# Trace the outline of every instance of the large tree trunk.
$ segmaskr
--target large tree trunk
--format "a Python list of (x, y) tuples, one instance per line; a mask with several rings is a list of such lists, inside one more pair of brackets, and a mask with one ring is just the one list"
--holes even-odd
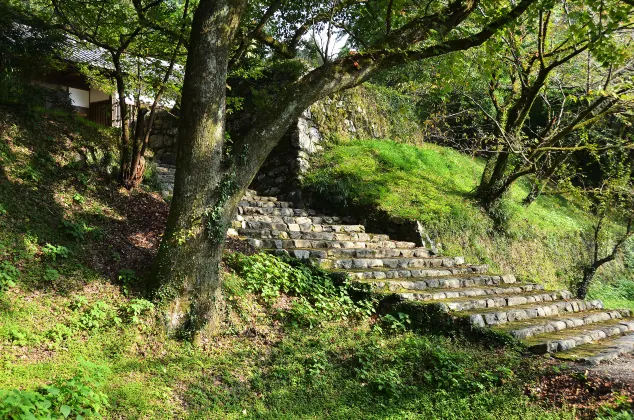
[[(239, 200), (266, 158), (293, 121), (314, 102), (338, 91), (354, 87), (367, 80), (380, 69), (396, 66), (412, 60), (419, 60), (479, 45), (491, 36), (495, 30), (521, 14), (535, 0), (523, 0), (504, 18), (494, 21), (477, 35), (416, 54), (379, 55), (367, 54), (344, 57), (313, 70), (297, 81), (276, 91), (269, 100), (271, 107), (265, 110), (257, 109), (249, 116), (248, 126), (231, 131), (231, 147), (225, 147), (224, 128), (227, 57), (245, 0), (202, 0), (195, 14), (189, 46), (179, 130), (177, 166), (174, 194), (166, 231), (153, 270), (152, 284), (167, 310), (166, 326), (173, 332), (208, 333), (216, 324), (221, 295), (219, 269), (225, 235)], [(446, 13), (434, 21), (439, 31), (447, 33), (466, 19), (476, 6), (478, 2), (459, 2), (450, 3)], [(431, 33), (429, 24), (420, 30), (407, 32), (403, 42), (419, 43)]]
[(583, 277), (581, 281), (577, 286), (577, 297), (580, 299), (585, 299), (587, 295), (591, 282), (594, 277), (596, 273), (598, 268), (593, 265), (586, 267), (583, 271)]
[(507, 151), (501, 151), (489, 159), (481, 178), (480, 184), (477, 188), (476, 193), (477, 198), (485, 209), (489, 210), (495, 207), (496, 205), (506, 192), (506, 173), (508, 166), (510, 156)]
[(231, 169), (232, 165), (225, 160), (225, 101), (227, 68), (229, 53), (245, 2), (244, 0), (202, 0), (194, 15), (182, 97), (181, 117), (179, 126), (177, 168), (174, 193), (166, 231), (154, 267), (153, 284), (168, 313), (167, 326), (171, 332), (201, 331), (206, 325), (215, 326), (214, 318), (221, 296), (219, 269), (225, 234), (242, 191), (236, 191), (235, 174)]

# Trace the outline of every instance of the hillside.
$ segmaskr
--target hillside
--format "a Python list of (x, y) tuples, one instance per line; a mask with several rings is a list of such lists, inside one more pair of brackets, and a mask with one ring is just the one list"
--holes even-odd
[[(490, 217), (470, 198), (485, 165), (480, 159), (463, 154), (452, 149), (431, 144), (415, 146), (387, 140), (368, 140), (337, 137), (316, 160), (313, 168), (304, 181), (304, 187), (316, 202), (332, 203), (331, 207), (358, 217), (371, 218), (373, 213), (383, 213), (394, 219), (421, 221), (430, 235), (440, 241), (447, 255), (463, 254), (472, 262), (488, 263), (501, 272), (515, 272), (519, 279), (540, 282), (552, 288), (569, 287), (571, 282), (580, 276), (578, 265), (586, 255), (583, 245), (583, 235), (592, 223), (584, 209), (585, 202), (570, 200), (558, 195), (545, 195), (529, 206), (523, 206), (520, 201), (528, 194), (528, 186), (521, 184), (514, 185), (509, 198), (505, 201), (502, 214), (503, 228), (497, 228)], [(634, 307), (631, 291), (634, 283), (626, 279), (632, 277), (620, 261), (603, 267), (592, 296), (605, 297), (609, 305)]]
[[(289, 289), (276, 282), (279, 278), (302, 279), (310, 284), (322, 274), (270, 257), (264, 272), (259, 257), (230, 258), (229, 264), (242, 275), (224, 273), (227, 312), (222, 334), (201, 348), (164, 335), (159, 311), (139, 290), (164, 226), (167, 204), (148, 187), (132, 194), (117, 187), (108, 174), (112, 162), (104, 158), (113, 142), (111, 133), (71, 116), (39, 111), (26, 115), (2, 108), (0, 116), (0, 154), (2, 173), (0, 180), (0, 276), (4, 292), (0, 294), (0, 412), (4, 418), (23, 418), (19, 413), (81, 414), (85, 418), (152, 418), (573, 418), (575, 413), (592, 416), (601, 401), (614, 401), (618, 387), (597, 399), (590, 391), (601, 379), (585, 381), (537, 359), (521, 357), (519, 349), (503, 349), (440, 335), (421, 335), (407, 330), (408, 319), (398, 314), (380, 317), (362, 314), (332, 317), (332, 312), (314, 304), (324, 297), (322, 288)], [(348, 292), (333, 290), (324, 296), (333, 300)], [(568, 384), (570, 390), (562, 393), (557, 381)]]

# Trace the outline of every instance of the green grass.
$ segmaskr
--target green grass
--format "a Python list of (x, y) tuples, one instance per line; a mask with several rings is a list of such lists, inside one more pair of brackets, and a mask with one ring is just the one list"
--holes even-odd
[[(84, 370), (99, 372), (104, 377), (99, 386), (110, 402), (104, 418), (141, 419), (333, 418), (404, 419), (412, 418), (475, 419), (574, 418), (574, 410), (539, 403), (524, 395), (525, 384), (534, 380), (538, 372), (535, 360), (522, 358), (516, 351), (493, 348), (443, 336), (425, 336), (402, 331), (394, 321), (386, 325), (376, 317), (316, 317), (318, 322), (294, 323), (280, 316), (280, 308), (292, 308), (282, 286), (278, 301), (269, 301), (273, 283), (252, 287), (248, 279), (225, 273), (226, 317), (219, 336), (199, 347), (169, 338), (163, 330), (161, 314), (149, 306), (135, 318), (129, 313), (139, 296), (137, 284), (120, 284), (115, 273), (128, 268), (126, 251), (111, 241), (118, 235), (128, 238), (144, 234), (139, 223), (125, 216), (128, 203), (152, 204), (156, 196), (139, 190), (134, 201), (93, 167), (74, 164), (76, 153), (97, 145), (107, 150), (115, 136), (67, 115), (42, 113), (27, 121), (0, 109), (0, 262), (16, 284), (0, 295), (0, 390), (31, 390), (75, 377)], [(297, 308), (306, 310), (324, 300), (313, 295)], [(453, 202), (457, 211), (467, 211), (457, 198)], [(447, 167), (447, 175), (457, 168)], [(318, 290), (315, 284), (305, 290)]]
[(592, 285), (587, 298), (594, 299), (601, 299), (607, 309), (618, 309), (622, 308), (634, 310), (634, 276), (629, 278), (620, 278), (608, 283), (604, 282), (602, 283), (596, 282)]
[[(444, 147), (428, 144), (418, 147), (385, 140), (352, 140), (342, 142), (330, 148), (325, 154), (318, 170), (310, 175), (307, 181), (309, 187), (318, 187), (328, 176), (338, 182), (352, 204), (371, 205), (396, 217), (419, 220), (430, 230), (439, 232), (457, 234), (466, 230), (478, 233), (485, 233), (493, 229), (490, 219), (471, 200), (471, 194), (477, 184), (485, 164), (480, 160)], [(509, 233), (517, 237), (538, 237), (554, 232), (562, 234), (575, 234), (589, 222), (581, 210), (561, 197), (543, 197), (527, 208), (518, 203), (529, 192), (524, 185), (518, 184), (512, 188), (509, 206), (512, 216)]]
[[(0, 345), (1, 351), (0, 389), (31, 389), (73, 376), (83, 369), (86, 361), (105, 375), (101, 389), (109, 396), (110, 405), (105, 418), (196, 418), (200, 419), (253, 418), (457, 418), (574, 418), (570, 410), (537, 405), (522, 394), (530, 363), (514, 352), (505, 352), (437, 336), (422, 336), (411, 333), (387, 334), (370, 320), (329, 322), (312, 329), (281, 326), (259, 303), (257, 297), (244, 292), (244, 280), (229, 276), (226, 296), (234, 305), (236, 322), (228, 322), (225, 334), (203, 349), (165, 337), (150, 316), (143, 324), (111, 325), (88, 332), (77, 330), (57, 346), (46, 338), (45, 330), (56, 323), (72, 323), (73, 311), (68, 307), (74, 298), (47, 293), (31, 294), (15, 289), (4, 298), (3, 314), (0, 320)], [(107, 284), (93, 283), (73, 295), (86, 297), (89, 305), (98, 300), (105, 300), (115, 306), (126, 302), (117, 289)], [(19, 345), (7, 338), (18, 328), (28, 339)]]

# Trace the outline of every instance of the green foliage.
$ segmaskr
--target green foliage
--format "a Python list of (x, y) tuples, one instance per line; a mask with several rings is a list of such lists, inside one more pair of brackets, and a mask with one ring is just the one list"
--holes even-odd
[(47, 419), (66, 419), (103, 418), (102, 414), (109, 404), (106, 394), (98, 389), (103, 378), (94, 372), (91, 376), (82, 374), (65, 381), (57, 381), (51, 385), (31, 391), (15, 390), (0, 390), (0, 417), (9, 420)]
[(30, 181), (36, 183), (41, 180), (41, 173), (31, 165), (26, 165), (19, 174), (20, 178), (21, 178), (26, 181)]
[[(112, 326), (117, 326), (121, 324), (122, 320), (118, 315), (116, 309), (104, 301), (100, 300), (89, 306), (85, 306), (79, 314), (78, 322), (78, 326), (81, 330), (90, 331), (106, 328)], [(77, 312), (82, 307), (77, 307)]]
[(607, 405), (600, 407), (597, 413), (597, 420), (630, 420), (634, 419), (634, 407), (627, 395), (619, 395), (615, 400), (614, 404)]
[(74, 333), (72, 329), (65, 324), (57, 323), (54, 327), (47, 331), (45, 335), (46, 339), (50, 340), (51, 347), (55, 348), (59, 346), (63, 342), (68, 339), (72, 337)]
[(392, 314), (386, 314), (380, 319), (390, 332), (396, 333), (400, 333), (405, 331), (411, 323), (409, 315), (405, 313), (399, 312), (394, 315)]
[(42, 248), (42, 252), (46, 258), (55, 261), (59, 258), (66, 259), (69, 255), (69, 249), (64, 246), (60, 245), (56, 246), (48, 243)]
[(509, 198), (505, 195), (500, 199), (491, 204), (487, 211), (488, 216), (492, 219), (495, 227), (502, 232), (508, 232), (511, 228), (511, 223), (514, 217), (514, 213), (516, 209)]
[(129, 292), (130, 287), (138, 281), (138, 276), (137, 278), (135, 270), (126, 269), (121, 269), (117, 277), (122, 286), (122, 291), (125, 296), (127, 296)]
[(623, 252), (623, 258), (625, 266), (629, 269), (634, 269), (634, 239), (631, 238), (629, 241), (627, 241), (624, 247)]
[(19, 272), (17, 268), (8, 261), (0, 261), (0, 294), (7, 291), (11, 287), (15, 286), (17, 280), (19, 276)]
[(236, 253), (230, 255), (227, 262), (245, 281), (245, 287), (247, 291), (259, 294), (267, 305), (273, 305), (282, 294), (288, 295), (293, 297), (290, 308), (279, 311), (281, 315), (288, 318), (292, 324), (314, 326), (325, 321), (370, 316), (374, 311), (372, 301), (367, 299), (355, 301), (352, 296), (360, 292), (359, 287), (347, 280), (337, 280), (333, 276), (318, 268), (310, 266), (291, 260), (286, 261), (271, 254), (261, 253), (249, 256)]
[(26, 346), (32, 343), (36, 343), (38, 341), (38, 337), (30, 332), (18, 327), (8, 329), (7, 338), (13, 345), (22, 346)]
[(607, 308), (615, 309), (628, 308), (634, 310), (634, 282), (633, 278), (622, 277), (609, 281), (598, 281), (593, 283), (587, 296), (591, 299), (601, 299)]
[(77, 193), (73, 195), (73, 201), (79, 204), (83, 204), (85, 202), (85, 198), (81, 194)]
[(55, 58), (56, 52), (63, 40), (61, 33), (47, 26), (46, 20), (39, 19), (29, 13), (24, 13), (19, 9), (20, 4), (3, 0), (0, 4), (0, 103), (20, 103), (20, 113), (27, 114), (35, 107), (48, 105), (52, 107), (62, 107), (70, 111), (71, 105), (67, 92), (44, 88), (31, 83), (31, 79), (37, 71), (41, 72), (45, 69), (56, 67), (57, 63)]
[(154, 308), (154, 304), (148, 300), (142, 299), (132, 299), (131, 301), (121, 306), (121, 310), (124, 315), (125, 319), (129, 320), (134, 324), (140, 324), (143, 315), (153, 310)]
[(45, 281), (53, 282), (59, 279), (61, 275), (59, 271), (56, 269), (52, 268), (49, 268), (45, 269), (43, 277)]
[(438, 391), (442, 390), (464, 395), (486, 391), (514, 378), (513, 370), (506, 366), (492, 369), (477, 369), (477, 362), (471, 354), (450, 352), (443, 349), (430, 347), (426, 338), (408, 334), (400, 344), (406, 347), (389, 348), (381, 337), (376, 336), (364, 346), (355, 351), (356, 366), (355, 370), (358, 378), (377, 392), (391, 398), (398, 398), (414, 383), (418, 382)]
[(89, 234), (95, 239), (100, 239), (103, 237), (103, 233), (100, 228), (94, 226), (90, 226), (81, 220), (76, 222), (64, 219), (61, 223), (63, 229), (66, 234), (72, 237), (76, 240), (82, 242), (86, 240), (86, 236)]

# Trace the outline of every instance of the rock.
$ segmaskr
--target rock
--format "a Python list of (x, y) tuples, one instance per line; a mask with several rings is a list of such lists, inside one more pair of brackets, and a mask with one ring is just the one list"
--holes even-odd
[(151, 135), (149, 141), (149, 145), (151, 149), (159, 149), (163, 147), (164, 146), (163, 137), (164, 136), (160, 135), (156, 134), (157, 135)]

